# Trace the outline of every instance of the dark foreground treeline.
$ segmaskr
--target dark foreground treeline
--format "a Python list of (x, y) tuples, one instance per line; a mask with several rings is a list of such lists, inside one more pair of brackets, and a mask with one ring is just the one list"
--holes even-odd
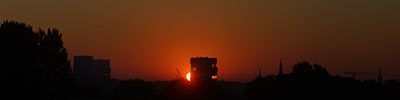
[(388, 80), (379, 82), (371, 80), (367, 81), (362, 81), (351, 78), (330, 75), (327, 70), (319, 65), (306, 62), (302, 62), (293, 66), (293, 71), (287, 74), (277, 75), (272, 75), (259, 77), (252, 81), (247, 83), (229, 82), (222, 81), (207, 83), (192, 83), (183, 79), (179, 79), (170, 81), (153, 81), (151, 82), (138, 79), (120, 81), (109, 94), (103, 94), (97, 89), (90, 86), (76, 84), (74, 80), (74, 75), (72, 71), (67, 52), (63, 45), (62, 34), (56, 29), (49, 29), (46, 31), (40, 30), (34, 31), (31, 26), (21, 23), (13, 21), (4, 21), (0, 27), (0, 79), (0, 83), (2, 98), (12, 98), (7, 100), (33, 99), (46, 100), (218, 100), (266, 99), (271, 98), (307, 98), (326, 97), (321, 99), (339, 97), (374, 97), (372, 96), (382, 97), (395, 96), (399, 94), (400, 83), (395, 80)]
[(39, 98), (44, 100), (51, 99), (67, 99), (71, 94), (71, 90), (73, 82), (73, 76), (67, 52), (63, 45), (63, 41), (60, 32), (56, 29), (49, 29), (45, 31), (41, 29), (34, 31), (30, 25), (13, 21), (3, 21), (0, 27), (0, 90), (2, 94), (1, 98), (11, 98), (7, 100), (16, 100), (29, 98), (30, 99), (35, 99)]

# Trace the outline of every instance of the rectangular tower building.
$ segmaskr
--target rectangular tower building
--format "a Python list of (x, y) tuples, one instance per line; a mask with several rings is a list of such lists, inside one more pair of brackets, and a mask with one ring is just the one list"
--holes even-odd
[(106, 59), (93, 59), (93, 56), (74, 56), (74, 72), (76, 79), (77, 83), (83, 85), (88, 85), (98, 89), (103, 93), (107, 94), (111, 92), (111, 75), (110, 60)]
[(216, 58), (200, 57), (194, 57), (196, 58), (191, 58), (190, 62), (191, 64), (191, 81), (198, 82), (215, 82), (217, 79), (217, 73), (218, 69), (216, 65), (217, 64), (217, 60)]

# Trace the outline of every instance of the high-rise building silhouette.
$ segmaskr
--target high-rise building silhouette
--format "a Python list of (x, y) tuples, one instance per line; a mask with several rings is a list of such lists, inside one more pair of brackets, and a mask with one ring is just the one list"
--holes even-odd
[(93, 60), (94, 61), (92, 56), (74, 56), (74, 66), (73, 71), (75, 75), (76, 79), (76, 82), (79, 84), (91, 84), (89, 83), (93, 82), (93, 76), (92, 72), (94, 68), (93, 64)]
[(74, 56), (74, 73), (76, 78), (76, 82), (79, 84), (84, 85), (88, 85), (97, 88), (102, 92), (105, 93), (110, 92), (111, 84), (111, 74), (110, 76), (111, 71), (110, 64), (110, 60), (106, 59), (93, 59), (93, 56)]
[(191, 58), (190, 62), (191, 64), (191, 81), (198, 82), (205, 82), (216, 81), (217, 79), (217, 75), (218, 69), (216, 65), (217, 64), (217, 60), (216, 58), (200, 57), (194, 57), (196, 58)]

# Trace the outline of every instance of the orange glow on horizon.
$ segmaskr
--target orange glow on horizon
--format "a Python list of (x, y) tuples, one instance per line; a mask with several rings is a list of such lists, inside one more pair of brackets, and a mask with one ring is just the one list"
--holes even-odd
[(186, 78), (188, 81), (192, 81), (190, 79), (190, 75), (191, 75), (189, 71), (186, 76)]

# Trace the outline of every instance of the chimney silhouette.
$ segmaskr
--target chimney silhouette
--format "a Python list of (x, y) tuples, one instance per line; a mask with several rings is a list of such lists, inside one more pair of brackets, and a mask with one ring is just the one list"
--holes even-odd
[(381, 67), (379, 67), (378, 72), (378, 82), (381, 84), (383, 84), (383, 80), (381, 71)]

